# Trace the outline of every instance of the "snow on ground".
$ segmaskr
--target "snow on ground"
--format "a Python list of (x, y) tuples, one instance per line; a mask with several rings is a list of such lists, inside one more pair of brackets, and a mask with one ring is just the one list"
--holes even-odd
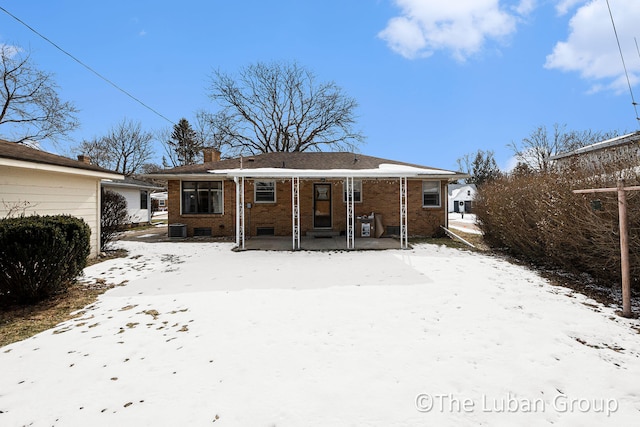
[(467, 213), (463, 214), (459, 213), (451, 212), (448, 214), (449, 220), (449, 228), (455, 230), (462, 231), (471, 234), (476, 234), (480, 235), (482, 233), (477, 226), (476, 221), (476, 215)]
[(107, 261), (85, 269), (86, 281), (102, 279), (119, 284), (86, 309), (81, 316), (31, 338), (0, 349), (0, 426), (73, 426), (313, 426), (583, 426), (636, 425), (640, 417), (640, 350), (639, 321), (617, 317), (612, 310), (563, 288), (553, 287), (533, 272), (486, 255), (425, 244), (410, 250), (322, 252), (232, 252), (228, 243), (148, 243), (127, 241), (118, 243), (130, 251), (128, 258)]

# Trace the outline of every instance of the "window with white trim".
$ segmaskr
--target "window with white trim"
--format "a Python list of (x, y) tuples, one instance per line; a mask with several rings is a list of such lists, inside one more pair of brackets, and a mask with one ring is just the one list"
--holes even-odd
[[(362, 181), (360, 180), (354, 180), (353, 183), (353, 192), (354, 202), (358, 203), (362, 201)], [(343, 182), (343, 201), (346, 202), (347, 200), (347, 195), (346, 184), (347, 183)]]
[(440, 207), (440, 181), (423, 181), (422, 185), (423, 197), (423, 207)]
[(276, 186), (275, 181), (271, 180), (272, 181), (254, 181), (254, 197), (255, 203), (275, 203), (276, 199), (276, 195), (275, 190)]
[(223, 188), (222, 181), (182, 181), (182, 214), (223, 214)]

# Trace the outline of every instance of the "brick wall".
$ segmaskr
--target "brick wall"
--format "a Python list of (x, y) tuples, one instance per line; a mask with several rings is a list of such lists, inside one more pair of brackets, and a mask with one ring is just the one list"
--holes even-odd
[[(246, 179), (245, 184), (245, 203), (251, 203), (251, 208), (245, 208), (245, 236), (256, 236), (258, 228), (263, 229), (273, 228), (275, 235), (286, 236), (291, 235), (292, 229), (291, 207), (292, 203), (291, 185), (290, 180), (276, 180), (276, 203), (255, 203), (253, 181)], [(235, 200), (236, 190), (235, 183), (230, 180), (224, 181), (224, 214), (192, 214), (180, 215), (180, 181), (173, 180), (168, 183), (169, 206), (168, 219), (170, 224), (180, 223), (187, 224), (187, 236), (193, 236), (195, 228), (211, 228), (212, 236), (235, 236)], [(382, 216), (383, 226), (400, 226), (399, 183), (398, 179), (373, 179), (362, 181), (362, 201), (355, 203), (355, 216), (374, 214)], [(447, 207), (446, 196), (446, 181), (441, 181), (441, 206), (437, 208), (422, 208), (422, 180), (409, 180), (407, 189), (408, 201), (408, 232), (410, 236), (431, 236), (439, 233), (440, 226), (445, 224)], [(343, 180), (311, 181), (300, 181), (300, 226), (302, 235), (313, 229), (313, 201), (314, 183), (331, 183), (332, 221), (332, 231), (342, 232), (346, 231), (346, 205), (343, 199)]]

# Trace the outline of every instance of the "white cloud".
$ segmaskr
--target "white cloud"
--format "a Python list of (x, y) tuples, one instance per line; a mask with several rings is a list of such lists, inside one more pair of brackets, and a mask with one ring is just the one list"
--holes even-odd
[(18, 53), (23, 52), (23, 49), (17, 46), (1, 43), (0, 44), (0, 50), (2, 51), (2, 55), (11, 58), (18, 54)]
[(521, 0), (519, 4), (513, 8), (517, 14), (523, 16), (527, 15), (533, 11), (536, 7), (537, 5), (537, 0)]
[(392, 18), (385, 29), (377, 35), (385, 41), (391, 49), (409, 59), (428, 56), (439, 50), (449, 50), (457, 60), (463, 61), (468, 57), (479, 52), (489, 40), (500, 40), (514, 33), (519, 17), (531, 11), (535, 6), (535, 0), (520, 0), (508, 8), (502, 7), (499, 0), (457, 0), (453, 1), (431, 0), (394, 0), (401, 9), (401, 16)]
[(556, 10), (559, 16), (560, 15), (564, 15), (568, 13), (570, 9), (574, 8), (576, 5), (585, 3), (589, 0), (559, 0), (557, 5), (556, 6)]
[[(546, 69), (556, 69), (569, 72), (578, 72), (584, 79), (593, 81), (592, 92), (599, 91), (605, 89), (620, 91), (626, 90), (627, 84), (606, 1), (592, 1), (578, 8), (569, 23), (569, 35), (566, 41), (557, 42), (551, 54), (547, 56), (545, 65)], [(640, 20), (640, 0), (615, 0), (611, 5), (622, 50), (632, 83), (637, 81), (640, 75), (640, 60), (634, 40), (637, 35), (637, 24)], [(569, 0), (564, 1), (569, 4)]]

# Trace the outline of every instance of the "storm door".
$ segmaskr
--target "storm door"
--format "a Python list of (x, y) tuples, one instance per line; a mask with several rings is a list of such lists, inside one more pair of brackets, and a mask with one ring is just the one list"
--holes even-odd
[(314, 228), (331, 228), (332, 222), (331, 190), (332, 188), (331, 184), (323, 183), (314, 184), (314, 206), (313, 224)]

